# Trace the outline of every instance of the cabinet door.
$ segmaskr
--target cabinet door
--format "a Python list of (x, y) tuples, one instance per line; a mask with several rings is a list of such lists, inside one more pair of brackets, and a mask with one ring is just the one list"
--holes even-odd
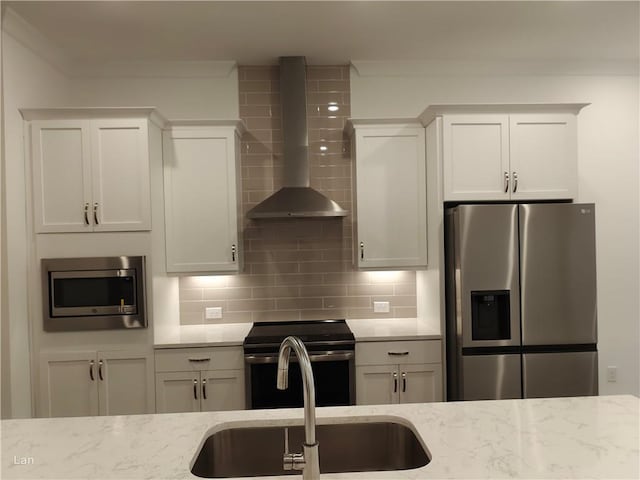
[(165, 372), (156, 374), (156, 413), (195, 412), (200, 411), (200, 377), (198, 372)]
[(155, 413), (155, 401), (152, 354), (144, 352), (112, 351), (108, 352), (98, 352), (98, 378), (100, 415), (113, 415)]
[(81, 352), (53, 353), (44, 353), (40, 354), (39, 409), (38, 417), (94, 416), (99, 414), (98, 402), (97, 373), (95, 351), (83, 351)]
[(389, 404), (398, 403), (399, 378), (397, 365), (390, 366), (386, 365), (378, 366), (360, 366), (356, 367), (356, 403), (359, 405), (384, 404)]
[(400, 403), (417, 403), (442, 401), (442, 373), (440, 364), (421, 364), (417, 365), (406, 365), (401, 367), (400, 372), (400, 385), (399, 389), (400, 395)]
[(511, 199), (573, 199), (577, 193), (577, 146), (576, 117), (572, 114), (522, 114), (518, 115), (510, 115), (510, 153), (512, 181), (511, 186)]
[(213, 371), (205, 371), (201, 372), (201, 411), (240, 410), (245, 409), (245, 395), (244, 372), (241, 370), (217, 370)]
[(95, 231), (126, 231), (151, 230), (150, 214), (150, 182), (148, 132), (147, 119), (101, 119), (91, 121), (91, 128), (93, 187), (93, 202), (91, 206), (91, 215)]
[(73, 232), (92, 231), (89, 216), (91, 197), (90, 131), (88, 122), (81, 120), (49, 120), (45, 121), (32, 121), (31, 126), (31, 144), (35, 233), (54, 232)]
[(235, 145), (233, 129), (202, 128), (198, 129), (171, 130), (164, 133), (163, 153), (164, 163), (166, 243), (167, 272), (236, 272), (239, 267), (238, 225), (237, 221)]
[(475, 114), (468, 115), (444, 115), (443, 120), (443, 144), (442, 148), (443, 164), (444, 200), (509, 200), (507, 177), (509, 173), (509, 115)]
[(357, 224), (356, 255), (358, 268), (385, 268), (427, 266), (426, 225), (426, 172), (424, 128), (409, 126), (380, 128), (361, 128), (356, 131), (356, 170)]

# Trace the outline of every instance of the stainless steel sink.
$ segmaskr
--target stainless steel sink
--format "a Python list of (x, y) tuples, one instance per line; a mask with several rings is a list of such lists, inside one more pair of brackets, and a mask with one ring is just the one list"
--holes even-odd
[[(319, 442), (320, 472), (325, 473), (401, 470), (417, 468), (429, 464), (430, 458), (416, 434), (407, 426), (393, 422), (368, 422), (364, 423), (352, 423), (317, 425), (317, 438)], [(196, 476), (210, 478), (245, 477), (295, 474), (300, 475), (300, 472), (283, 470), (284, 431), (286, 427), (264, 427), (230, 428), (215, 433), (207, 438), (197, 456), (191, 471)], [(294, 450), (303, 443), (304, 436), (303, 426), (289, 426), (289, 444)]]

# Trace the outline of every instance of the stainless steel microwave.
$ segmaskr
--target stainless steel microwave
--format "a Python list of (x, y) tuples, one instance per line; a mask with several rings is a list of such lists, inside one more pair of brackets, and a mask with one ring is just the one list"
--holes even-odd
[(49, 259), (41, 259), (44, 325), (44, 331), (69, 331), (115, 329), (146, 328), (147, 324), (145, 308), (145, 256), (121, 256), (119, 257), (100, 257)]

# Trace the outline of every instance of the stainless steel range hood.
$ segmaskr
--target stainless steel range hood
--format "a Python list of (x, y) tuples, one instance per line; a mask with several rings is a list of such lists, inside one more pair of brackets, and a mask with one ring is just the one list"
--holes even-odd
[(310, 187), (306, 106), (306, 66), (304, 57), (280, 57), (280, 91), (282, 111), (283, 150), (284, 168), (284, 186), (279, 190), (247, 212), (247, 217), (252, 219), (269, 218), (313, 217), (345, 217), (348, 212), (344, 210), (335, 202), (316, 190)]

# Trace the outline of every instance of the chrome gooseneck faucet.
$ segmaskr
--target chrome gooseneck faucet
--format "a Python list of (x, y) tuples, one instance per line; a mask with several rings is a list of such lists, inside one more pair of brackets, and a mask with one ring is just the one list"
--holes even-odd
[(285, 429), (285, 450), (283, 458), (285, 470), (303, 470), (303, 480), (320, 480), (318, 443), (316, 439), (315, 398), (315, 388), (313, 374), (308, 353), (303, 343), (298, 337), (288, 336), (282, 342), (279, 349), (277, 383), (277, 388), (282, 391), (288, 388), (288, 375), (290, 351), (294, 350), (299, 362), (303, 383), (305, 441), (303, 445), (304, 454), (293, 454), (288, 452), (288, 429)]

